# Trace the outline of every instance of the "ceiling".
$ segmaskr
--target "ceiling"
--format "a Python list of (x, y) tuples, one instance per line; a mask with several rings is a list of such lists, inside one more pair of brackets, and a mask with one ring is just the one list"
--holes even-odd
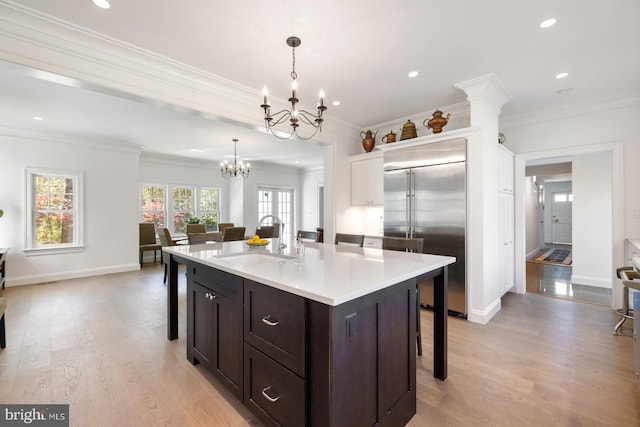
[[(503, 0), (436, 2), (420, 0), (395, 1), (363, 0), (313, 2), (274, 0), (269, 2), (193, 0), (187, 3), (151, 0), (110, 0), (111, 8), (106, 10), (95, 7), (90, 0), (20, 0), (16, 3), (257, 90), (267, 85), (272, 95), (286, 100), (290, 92), (291, 50), (285, 43), (287, 36), (298, 35), (303, 44), (295, 50), (301, 105), (315, 105), (320, 88), (326, 93), (327, 120), (339, 120), (363, 128), (464, 101), (466, 96), (453, 85), (493, 72), (514, 99), (502, 108), (502, 118), (522, 117), (532, 113), (640, 96), (640, 3), (636, 0), (617, 0), (614, 7), (595, 0), (518, 2)], [(301, 162), (296, 165), (309, 168), (323, 164), (318, 143), (280, 140), (250, 126), (184, 110), (66, 80), (63, 85), (51, 75), (0, 62), (0, 122), (142, 145), (145, 152), (222, 160), (233, 154), (232, 138), (239, 138), (238, 153), (243, 159), (282, 163)], [(557, 25), (541, 30), (538, 24), (548, 17), (557, 18)], [(261, 116), (260, 98), (256, 100), (256, 116)], [(413, 79), (406, 75), (412, 69), (421, 73)], [(554, 78), (561, 71), (570, 73), (565, 79)], [(33, 115), (44, 119), (36, 124)]]

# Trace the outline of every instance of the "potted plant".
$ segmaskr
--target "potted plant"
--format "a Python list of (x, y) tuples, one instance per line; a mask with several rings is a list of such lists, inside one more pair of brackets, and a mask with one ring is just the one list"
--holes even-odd
[(196, 217), (188, 217), (186, 220), (186, 224), (198, 224), (201, 222), (200, 218)]

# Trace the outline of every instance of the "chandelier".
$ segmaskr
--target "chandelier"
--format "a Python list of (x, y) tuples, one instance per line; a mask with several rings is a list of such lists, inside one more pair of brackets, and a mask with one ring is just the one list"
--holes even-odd
[(250, 165), (248, 162), (245, 166), (241, 159), (238, 163), (236, 152), (236, 145), (239, 139), (233, 139), (234, 145), (234, 160), (232, 165), (226, 160), (220, 164), (220, 168), (223, 178), (232, 178), (236, 179), (243, 178), (248, 178), (250, 171)]
[[(306, 140), (312, 138), (319, 131), (321, 131), (323, 121), (322, 114), (328, 108), (324, 106), (324, 92), (321, 90), (319, 95), (320, 99), (317, 108), (317, 114), (303, 110), (299, 110), (295, 107), (299, 100), (296, 96), (297, 82), (297, 75), (295, 69), (295, 48), (301, 44), (300, 38), (294, 36), (287, 38), (286, 44), (292, 48), (292, 71), (290, 75), (292, 79), (292, 94), (288, 101), (292, 104), (289, 110), (285, 109), (273, 114), (270, 112), (270, 105), (267, 98), (268, 92), (266, 86), (263, 90), (264, 100), (261, 106), (264, 110), (265, 115), (264, 118), (267, 131), (269, 131), (275, 136), (281, 139), (289, 139), (295, 134), (299, 139)], [(292, 129), (290, 134), (283, 138), (272, 128), (285, 122), (288, 119)], [(302, 137), (298, 134), (298, 128), (301, 122), (311, 126), (315, 129), (310, 136)]]

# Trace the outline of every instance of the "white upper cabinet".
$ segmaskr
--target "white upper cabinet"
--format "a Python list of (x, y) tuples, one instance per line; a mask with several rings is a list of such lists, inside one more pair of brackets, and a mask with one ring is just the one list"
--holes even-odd
[(351, 165), (351, 195), (352, 205), (384, 205), (384, 163), (382, 155), (370, 158), (362, 159), (353, 159)]

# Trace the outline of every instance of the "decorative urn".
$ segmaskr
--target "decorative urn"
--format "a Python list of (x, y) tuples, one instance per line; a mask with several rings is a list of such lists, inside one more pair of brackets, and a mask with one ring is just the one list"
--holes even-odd
[(373, 134), (370, 129), (365, 132), (363, 130), (360, 134), (363, 139), (362, 140), (362, 144), (365, 151), (366, 152), (371, 152), (373, 149), (375, 145), (375, 138), (377, 134), (377, 131)]
[(437, 110), (433, 113), (433, 117), (427, 121), (427, 118), (423, 123), (423, 125), (428, 128), (432, 129), (433, 133), (436, 134), (442, 132), (442, 128), (447, 125), (449, 119), (452, 114), (447, 114), (447, 116), (443, 118), (443, 111)]

